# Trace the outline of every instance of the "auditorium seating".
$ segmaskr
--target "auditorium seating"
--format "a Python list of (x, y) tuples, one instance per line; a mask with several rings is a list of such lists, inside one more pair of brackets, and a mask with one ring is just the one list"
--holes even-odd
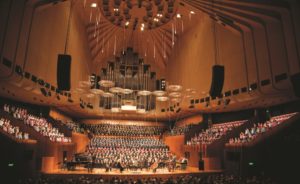
[(86, 125), (85, 128), (89, 130), (96, 135), (105, 135), (124, 136), (154, 136), (154, 135), (158, 136), (162, 134), (165, 130), (165, 127), (159, 126), (143, 126), (131, 125), (111, 124), (108, 123), (106, 124)]
[(87, 151), (89, 155), (95, 158), (95, 162), (101, 167), (117, 167), (117, 163), (122, 163), (124, 168), (149, 168), (152, 164), (160, 162), (163, 160), (168, 160), (173, 155), (169, 152), (169, 148), (160, 140), (155, 138), (145, 137), (125, 137), (94, 137), (90, 142)]
[(196, 126), (194, 125), (185, 125), (183, 126), (176, 126), (172, 128), (172, 129), (167, 132), (167, 135), (182, 135), (186, 133), (194, 127)]
[(65, 121), (67, 122), (62, 122), (63, 124), (69, 128), (69, 130), (73, 131), (74, 132), (80, 133), (84, 133), (84, 128), (81, 127), (80, 124), (77, 123), (73, 121)]
[(56, 128), (52, 126), (52, 124), (48, 122), (45, 118), (41, 118), (35, 115), (28, 113), (27, 109), (22, 108), (14, 106), (15, 105), (4, 104), (3, 109), (5, 112), (11, 114), (14, 118), (22, 121), (25, 125), (29, 126), (35, 130), (37, 132), (45, 137), (47, 137), (50, 141), (55, 142), (71, 142), (71, 138), (67, 137)]
[(9, 120), (2, 118), (0, 120), (0, 129), (2, 133), (7, 134), (17, 139), (22, 140), (28, 140), (29, 138), (29, 134), (25, 132), (22, 132), (19, 127), (11, 125)]
[(81, 176), (77, 177), (71, 176), (73, 177), (57, 176), (58, 177), (45, 176), (35, 179), (20, 180), (18, 184), (34, 184), (38, 181), (42, 184), (48, 183), (49, 184), (55, 183), (66, 184), (74, 184), (72, 183), (81, 184), (91, 183), (96, 184), (106, 184), (110, 183), (119, 184), (276, 184), (271, 179), (265, 176), (252, 176), (243, 178), (239, 176), (235, 175), (223, 174), (210, 174), (202, 176), (189, 175), (183, 176), (177, 176), (165, 178), (157, 177), (148, 177), (140, 179), (135, 178), (128, 176), (125, 177), (127, 178), (115, 177), (107, 179), (101, 177)]
[(298, 113), (288, 113), (290, 114), (285, 114), (277, 116), (272, 117), (270, 120), (262, 123), (254, 124), (250, 129), (246, 129), (245, 131), (240, 133), (239, 137), (231, 138), (230, 139), (228, 143), (230, 145), (242, 144), (251, 142), (257, 138), (260, 135), (272, 130), (274, 128), (288, 119), (297, 114)]
[(224, 123), (214, 124), (209, 128), (205, 130), (202, 130), (199, 134), (194, 136), (191, 140), (187, 141), (186, 145), (197, 145), (201, 144), (204, 145), (208, 145), (224, 136), (228, 132), (232, 130), (237, 127), (241, 126), (242, 124), (246, 122), (246, 120), (240, 120), (242, 121), (238, 121), (228, 122)]

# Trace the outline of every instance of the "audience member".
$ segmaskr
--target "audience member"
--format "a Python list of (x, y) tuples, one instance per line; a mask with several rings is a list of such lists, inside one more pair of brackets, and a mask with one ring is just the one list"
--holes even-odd
[(231, 138), (229, 140), (229, 144), (239, 144), (248, 143), (254, 140), (257, 136), (266, 132), (270, 130), (283, 122), (291, 117), (297, 113), (289, 113), (291, 114), (286, 114), (278, 116), (272, 117), (270, 120), (263, 123), (254, 124), (249, 130), (248, 127), (245, 131), (240, 133), (239, 137)]
[(0, 129), (1, 129), (5, 132), (15, 137), (16, 139), (25, 140), (29, 139), (29, 134), (24, 132), (21, 132), (19, 128), (19, 127), (11, 125), (10, 120), (9, 120), (2, 118), (0, 120)]
[(56, 142), (71, 142), (71, 138), (69, 137), (65, 137), (63, 133), (60, 133), (58, 129), (52, 126), (52, 124), (48, 122), (45, 118), (41, 118), (31, 114), (25, 109), (6, 104), (5, 103), (4, 108), (3, 108), (5, 112), (9, 113), (16, 119), (22, 120), (26, 125), (31, 126), (34, 130), (38, 132), (44, 136), (48, 137), (51, 141)]
[(223, 136), (229, 131), (241, 125), (247, 121), (243, 120), (241, 121), (237, 121), (225, 123), (211, 125), (213, 126), (209, 128), (205, 130), (204, 130), (200, 133), (187, 142), (187, 145), (199, 145), (200, 143), (203, 144), (210, 144), (216, 140), (221, 138)]
[(177, 126), (173, 127), (170, 131), (167, 132), (168, 135), (182, 135), (186, 133), (194, 127), (196, 125), (193, 125), (189, 124), (191, 125)]
[(39, 178), (35, 179), (28, 179), (19, 181), (19, 184), (58, 184), (56, 183), (63, 184), (86, 184), (90, 183), (95, 184), (276, 184), (276, 182), (272, 181), (270, 178), (266, 177), (255, 176), (242, 178), (238, 176), (225, 174), (210, 174), (203, 176), (193, 176), (191, 175), (171, 177), (163, 179), (156, 177), (151, 177), (142, 179), (138, 179), (129, 177), (122, 179), (117, 177), (113, 177), (109, 179), (104, 179), (100, 177), (79, 176), (77, 177), (51, 177), (43, 176)]

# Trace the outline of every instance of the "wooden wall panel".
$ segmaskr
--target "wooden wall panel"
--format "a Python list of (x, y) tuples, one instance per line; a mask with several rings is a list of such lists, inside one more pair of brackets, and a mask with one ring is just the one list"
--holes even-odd
[(201, 114), (197, 115), (194, 115), (190, 117), (184, 118), (182, 119), (177, 121), (175, 125), (178, 126), (183, 126), (191, 124), (197, 124), (203, 121), (203, 115)]
[(72, 142), (75, 143), (75, 152), (77, 153), (81, 153), (85, 151), (86, 149), (86, 147), (89, 143), (89, 137), (88, 139), (87, 135), (73, 132), (72, 135)]
[(177, 158), (183, 157), (184, 155), (184, 151), (183, 147), (184, 143), (184, 135), (179, 135), (177, 136), (166, 136), (164, 139), (165, 144), (169, 146), (171, 152), (175, 154), (176, 154)]
[[(3, 6), (8, 9), (4, 10), (3, 11), (3, 18), (1, 21), (0, 25), (4, 25), (1, 31), (2, 32), (3, 40), (1, 40), (0, 44), (4, 44), (1, 48), (1, 64), (3, 59), (3, 58), (7, 59), (12, 62), (12, 67), (15, 61), (17, 44), (19, 43), (19, 39), (20, 31), (22, 23), (23, 16), (23, 12), (25, 8), (25, 0), (21, 0), (19, 1), (13, 0), (15, 1), (7, 1), (3, 2)], [(1, 68), (0, 77), (6, 77), (8, 76), (14, 71), (13, 68), (0, 67)]]
[[(68, 1), (55, 4), (49, 4), (38, 6), (31, 1), (30, 1), (25, 4), (25, 0), (21, 1), (13, 1), (12, 5), (12, 10), (17, 13), (10, 15), (8, 30), (8, 34), (6, 37), (4, 46), (5, 56), (9, 59), (13, 60), (16, 56), (16, 64), (20, 66), (26, 71), (56, 86), (57, 54), (64, 54), (70, 8), (70, 2)], [(87, 80), (91, 64), (91, 59), (86, 37), (85, 24), (78, 15), (79, 12), (72, 11), (68, 41), (67, 54), (72, 54), (71, 75), (71, 86), (73, 89), (77, 87), (80, 80)], [(10, 76), (13, 81), (24, 87), (29, 86), (35, 86), (29, 81), (21, 80), (14, 76)], [(11, 72), (1, 65), (1, 71), (5, 69), (5, 72), (1, 72), (1, 78)], [(18, 47), (16, 46), (19, 30), (20, 32), (20, 41)], [(21, 10), (24, 10), (24, 15), (23, 20), (21, 15), (23, 15)], [(4, 3), (2, 5), (9, 6)], [(3, 30), (0, 30), (2, 35)], [(7, 3), (10, 1), (4, 1)], [(22, 21), (22, 27), (20, 26)]]
[[(246, 85), (246, 78), (247, 73), (245, 69), (244, 54), (241, 35), (240, 33), (236, 34), (233, 32), (229, 30), (224, 28), (225, 27), (219, 24), (216, 24), (217, 51), (219, 52), (218, 57), (219, 64), (224, 65), (225, 67), (225, 77), (224, 81), (223, 92), (233, 89), (238, 86), (241, 87)], [(232, 80), (234, 79), (240, 79), (238, 80)]]
[(195, 17), (199, 23), (189, 30), (183, 35), (180, 35), (176, 43), (171, 56), (168, 63), (167, 70), (167, 78), (170, 84), (180, 84), (184, 86), (184, 88), (195, 88), (199, 94), (199, 92), (208, 92), (210, 88), (211, 76), (211, 68), (214, 63), (214, 52), (213, 50), (214, 46), (212, 41), (213, 37), (211, 26), (211, 21), (209, 17), (204, 15), (203, 13), (199, 12), (199, 16)]
[(4, 41), (5, 36), (7, 28), (7, 24), (9, 19), (10, 8), (11, 6), (12, 0), (8, 0), (4, 1), (0, 1), (0, 32), (0, 55), (2, 58), (2, 52)]
[(65, 122), (66, 121), (71, 121), (72, 119), (64, 114), (60, 112), (53, 108), (52, 107), (49, 113), (49, 117), (50, 116), (55, 119), (60, 120)]
[(60, 3), (53, 5), (52, 4), (41, 7), (36, 10), (34, 16), (30, 36), (28, 52), (28, 56), (26, 60), (25, 70), (33, 72), (36, 75), (44, 79), (46, 79), (51, 83), (56, 84), (56, 77), (57, 55), (64, 53), (67, 31), (68, 20), (69, 16), (69, 1), (64, 3)]

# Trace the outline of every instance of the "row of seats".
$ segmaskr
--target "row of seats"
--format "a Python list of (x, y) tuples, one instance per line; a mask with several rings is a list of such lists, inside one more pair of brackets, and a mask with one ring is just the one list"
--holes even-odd
[(171, 130), (167, 132), (167, 135), (182, 135), (186, 133), (194, 127), (196, 125), (192, 125), (191, 124), (187, 125), (181, 126), (176, 126), (171, 129)]
[(16, 126), (11, 125), (10, 120), (3, 118), (1, 118), (0, 121), (0, 129), (1, 129), (5, 132), (13, 136), (14, 138), (22, 140), (28, 140), (29, 138), (29, 134), (25, 132), (20, 131), (20, 128)]
[(152, 164), (160, 162), (163, 160), (167, 160), (173, 157), (168, 148), (161, 140), (147, 137), (148, 138), (122, 137), (117, 138), (101, 137), (95, 137), (91, 140), (87, 150), (88, 155), (94, 158), (94, 162), (98, 164), (102, 167), (108, 168), (112, 168), (117, 167), (117, 165), (121, 163), (122, 167), (129, 168), (149, 168)]
[(124, 137), (120, 138), (116, 137), (94, 137), (90, 142), (90, 146), (92, 147), (111, 148), (134, 148), (138, 147), (147, 148), (166, 148), (167, 146), (161, 140), (153, 138), (147, 137), (143, 137), (139, 138), (135, 137)]
[(240, 120), (242, 121), (237, 121), (224, 123), (216, 124), (213, 125), (209, 128), (205, 130), (204, 130), (197, 135), (190, 139), (192, 140), (187, 141), (186, 145), (199, 145), (200, 143), (203, 144), (207, 145), (210, 144), (216, 140), (219, 139), (225, 135), (226, 135), (226, 133), (237, 127), (241, 126), (242, 124), (246, 122), (246, 120)]
[(13, 117), (24, 122), (24, 124), (25, 124), (31, 127), (36, 131), (42, 135), (46, 137), (51, 141), (56, 142), (71, 142), (71, 138), (69, 137), (65, 137), (63, 133), (59, 132), (58, 128), (53, 127), (51, 123), (47, 122), (48, 121), (44, 118), (39, 117), (29, 113), (26, 109), (14, 106), (15, 105), (4, 104), (3, 110), (8, 113), (12, 115), (13, 115)]
[(252, 141), (259, 136), (259, 135), (269, 131), (280, 124), (293, 116), (297, 114), (298, 113), (288, 113), (290, 114), (286, 114), (273, 117), (268, 121), (262, 123), (254, 124), (249, 130), (248, 128), (243, 132), (240, 133), (239, 137), (231, 138), (229, 140), (229, 145), (239, 144), (248, 143)]
[(65, 121), (67, 122), (62, 122), (62, 124), (68, 127), (68, 129), (74, 132), (80, 133), (84, 133), (84, 128), (80, 126), (80, 124), (73, 121)]
[(85, 128), (93, 133), (93, 134), (98, 135), (105, 135), (124, 136), (155, 136), (160, 135), (165, 131), (165, 127), (159, 126), (145, 126), (131, 125), (111, 124), (102, 124), (90, 125), (86, 125)]
[(138, 179), (129, 177), (122, 179), (117, 177), (113, 177), (109, 179), (105, 179), (97, 177), (82, 176), (78, 177), (42, 177), (35, 179), (27, 179), (19, 181), (19, 184), (33, 184), (37, 183), (42, 184), (52, 184), (56, 183), (63, 184), (86, 184), (90, 183), (95, 184), (274, 184), (274, 182), (269, 178), (265, 176), (240, 177), (240, 176), (225, 174), (209, 174), (201, 176), (191, 176), (193, 175), (179, 176), (171, 177), (163, 179), (159, 177), (149, 177), (142, 179)]

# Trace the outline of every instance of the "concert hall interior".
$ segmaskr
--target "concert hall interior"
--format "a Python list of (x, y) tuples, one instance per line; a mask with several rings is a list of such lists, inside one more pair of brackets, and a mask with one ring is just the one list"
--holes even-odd
[(156, 184), (160, 183), (241, 184), (280, 184), (299, 183), (300, 149), (300, 2), (296, 0), (0, 0), (0, 184), (54, 184), (120, 183)]

